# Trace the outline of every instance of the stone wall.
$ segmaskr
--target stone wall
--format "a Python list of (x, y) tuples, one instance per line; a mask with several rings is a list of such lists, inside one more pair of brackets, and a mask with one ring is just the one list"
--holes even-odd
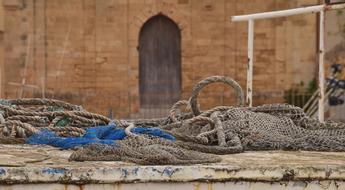
[[(182, 38), (182, 98), (188, 98), (194, 84), (202, 78), (213, 75), (227, 75), (238, 81), (245, 90), (247, 57), (247, 23), (231, 23), (229, 17), (236, 15), (298, 7), (317, 3), (317, 0), (248, 0), (244, 1), (232, 0), (3, 0), (4, 12), (4, 70), (2, 90), (4, 98), (15, 98), (21, 96), (21, 87), (12, 83), (21, 83), (24, 76), (27, 84), (34, 85), (25, 88), (21, 97), (47, 97), (60, 99), (83, 105), (88, 110), (105, 114), (112, 108), (115, 117), (125, 117), (140, 110), (138, 79), (138, 36), (140, 29), (149, 18), (161, 13), (175, 21), (181, 30)], [(283, 102), (283, 91), (289, 89), (294, 85), (302, 83), (306, 84), (314, 78), (316, 69), (316, 15), (307, 15), (259, 21), (255, 25), (254, 104)], [(234, 103), (233, 91), (223, 85), (215, 84), (203, 90), (200, 96), (201, 107), (205, 109), (217, 105), (229, 105)]]
[(3, 39), (4, 21), (4, 12), (2, 4), (2, 0), (0, 0), (0, 97), (4, 96), (3, 95), (3, 89), (1, 88), (3, 83), (3, 79), (4, 71), (3, 67), (4, 63), (3, 47), (4, 45)]

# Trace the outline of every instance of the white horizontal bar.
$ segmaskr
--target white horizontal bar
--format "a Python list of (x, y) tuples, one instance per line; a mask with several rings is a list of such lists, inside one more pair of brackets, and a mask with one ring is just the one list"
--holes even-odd
[(343, 4), (327, 5), (317, 5), (313, 6), (290, 9), (278, 11), (267, 12), (252, 14), (236, 16), (232, 16), (232, 21), (236, 22), (237, 21), (244, 21), (262, 19), (272, 18), (290, 16), (308, 13), (315, 13), (319, 12), (323, 10), (327, 11), (329, 10), (344, 9), (345, 7), (345, 3), (341, 3)]

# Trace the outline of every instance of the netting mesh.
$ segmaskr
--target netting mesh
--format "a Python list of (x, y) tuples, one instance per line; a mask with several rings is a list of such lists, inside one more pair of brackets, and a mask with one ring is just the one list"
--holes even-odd
[(205, 154), (195, 151), (186, 149), (179, 146), (176, 143), (158, 138), (151, 137), (147, 136), (129, 136), (122, 140), (117, 142), (116, 146), (112, 146), (96, 144), (91, 144), (90, 146), (84, 147), (78, 150), (71, 155), (70, 160), (79, 161), (86, 161), (84, 160), (93, 161), (115, 161), (128, 161), (140, 164), (150, 165), (151, 164), (159, 165), (170, 164), (189, 164), (208, 163), (217, 162), (221, 160), (218, 156), (209, 154)]
[[(237, 83), (230, 78), (216, 76), (205, 79), (196, 85), (189, 100), (180, 101), (175, 104), (166, 118), (147, 120), (117, 120), (111, 121), (105, 117), (85, 111), (81, 107), (53, 100), (28, 99), (24, 100), (0, 100), (0, 143), (16, 143), (45, 144), (65, 148), (75, 149), (69, 160), (75, 161), (126, 161), (141, 164), (190, 164), (220, 162), (221, 158), (216, 155), (237, 153), (249, 150), (303, 150), (326, 151), (345, 151), (345, 124), (332, 121), (321, 123), (317, 120), (307, 116), (301, 108), (285, 104), (273, 104), (254, 107), (243, 107), (243, 92)], [(197, 101), (198, 94), (203, 87), (214, 82), (223, 82), (232, 86), (236, 90), (239, 107), (231, 107), (221, 106), (205, 111), (200, 111)], [(181, 113), (178, 109), (182, 106), (192, 109), (190, 113)], [(103, 127), (95, 127), (100, 125), (107, 125)], [(42, 133), (46, 130), (50, 133)]]

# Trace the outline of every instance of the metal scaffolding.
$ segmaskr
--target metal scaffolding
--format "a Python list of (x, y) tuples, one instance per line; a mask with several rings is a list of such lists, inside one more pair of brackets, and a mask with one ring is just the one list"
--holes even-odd
[(318, 117), (320, 122), (324, 122), (324, 113), (325, 91), (325, 85), (324, 62), (324, 49), (325, 11), (343, 9), (345, 9), (345, 2), (340, 4), (336, 4), (330, 5), (327, 4), (298, 8), (278, 11), (266, 12), (254, 14), (235, 16), (232, 17), (232, 21), (236, 22), (241, 21), (248, 21), (248, 57), (247, 80), (247, 98), (246, 96), (247, 103), (251, 108), (252, 104), (252, 95), (253, 87), (252, 89), (253, 81), (253, 66), (254, 62), (253, 58), (254, 44), (254, 21), (256, 20), (290, 16), (309, 13), (319, 13), (319, 45), (318, 49), (319, 59), (319, 93)]

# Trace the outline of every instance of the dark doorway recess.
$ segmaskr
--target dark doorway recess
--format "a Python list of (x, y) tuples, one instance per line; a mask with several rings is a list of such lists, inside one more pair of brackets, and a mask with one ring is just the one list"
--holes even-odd
[(181, 89), (181, 33), (176, 23), (169, 18), (163, 15), (158, 15), (151, 18), (145, 23), (141, 29), (139, 39), (139, 82), (140, 102), (141, 108), (163, 108), (171, 105), (180, 99)]

